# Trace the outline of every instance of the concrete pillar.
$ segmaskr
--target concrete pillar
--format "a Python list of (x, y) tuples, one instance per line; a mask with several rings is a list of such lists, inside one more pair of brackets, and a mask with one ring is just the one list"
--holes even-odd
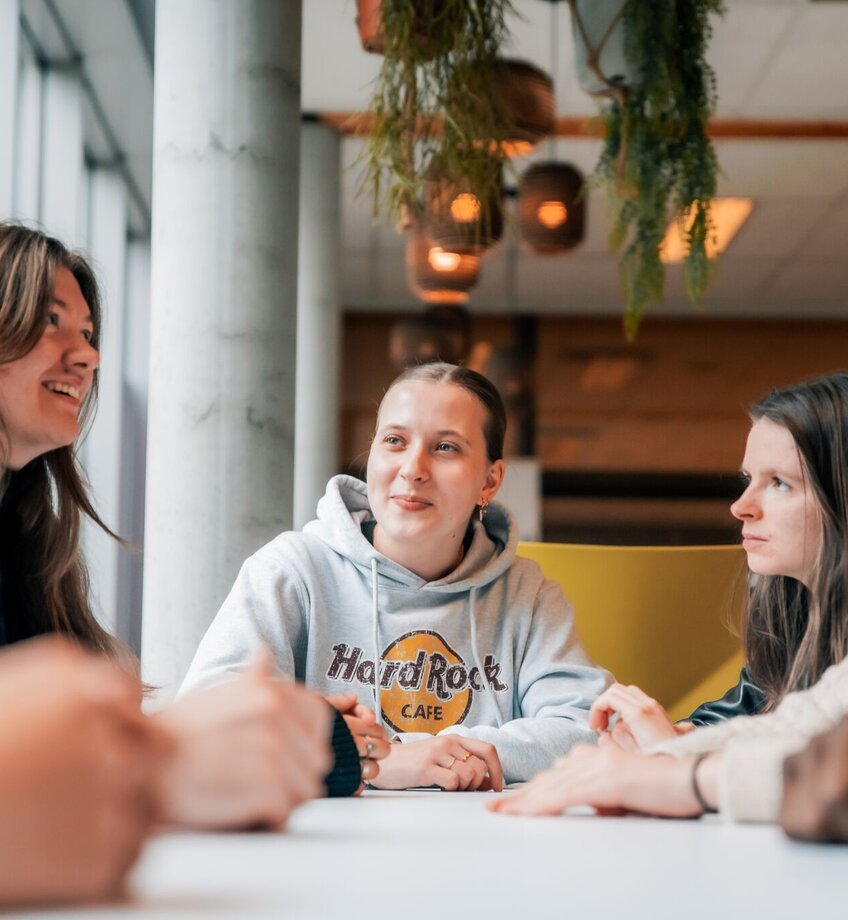
[(153, 204), (150, 368), (142, 666), (145, 679), (172, 694), (184, 674), (198, 643), (230, 587), (244, 558), (292, 523), (293, 452), (300, 119), (301, 6), (296, 0), (170, 0), (157, 6), (154, 94), (154, 197)]
[[(111, 169), (95, 168), (90, 175), (87, 215), (89, 220), (88, 245), (101, 285), (103, 317), (100, 347), (99, 391), (97, 413), (83, 445), (83, 458), (95, 505), (102, 520), (115, 532), (120, 530), (123, 371), (127, 211), (124, 186), (120, 176)], [(114, 540), (89, 522), (84, 529), (84, 546), (91, 577), (92, 592), (98, 617), (106, 628), (126, 641), (126, 631), (117, 623), (119, 553), (125, 552)]]
[(84, 167), (83, 162), (84, 145), (81, 89), (76, 67), (50, 67), (43, 77), (42, 148), (40, 187), (40, 220), (45, 230), (72, 248), (84, 246), (86, 236)]
[(20, 32), (18, 0), (0, 0), (0, 220), (10, 217), (13, 213), (13, 183), (15, 144), (15, 130), (19, 64), (18, 41)]
[(297, 360), (294, 524), (299, 529), (315, 516), (316, 505), (330, 476), (337, 472), (338, 458), (340, 334), (340, 137), (334, 129), (315, 123), (302, 125), (301, 150), (301, 202), (299, 224)]
[[(125, 294), (126, 300), (123, 364), (121, 471), (121, 491), (118, 526), (120, 534), (140, 548), (144, 541), (147, 414), (149, 377), (150, 291), (150, 242), (143, 238), (128, 242), (127, 250)], [(136, 654), (140, 654), (143, 586), (143, 553), (121, 551), (118, 560), (118, 600), (116, 612), (116, 631)]]

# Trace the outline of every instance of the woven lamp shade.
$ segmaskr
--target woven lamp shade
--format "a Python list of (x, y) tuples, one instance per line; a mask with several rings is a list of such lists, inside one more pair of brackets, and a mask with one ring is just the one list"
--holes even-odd
[(495, 83), (495, 96), (504, 108), (513, 126), (513, 134), (501, 145), (508, 156), (525, 155), (544, 138), (552, 134), (555, 124), (554, 84), (547, 74), (528, 62), (512, 59), (501, 59), (496, 63), (494, 79)]
[(464, 304), (468, 299), (470, 291), (478, 280), (480, 260), (477, 255), (455, 253), (444, 249), (426, 237), (419, 235), (412, 235), (407, 242), (406, 257), (407, 281), (413, 292), (427, 304)]
[(518, 212), (519, 232), (522, 240), (534, 253), (551, 254), (570, 250), (581, 242), (584, 236), (586, 207), (585, 198), (580, 194), (583, 184), (583, 176), (571, 165), (555, 162), (536, 164), (526, 172), (520, 183), (518, 198)]
[(500, 189), (490, 197), (487, 214), (478, 197), (464, 184), (457, 184), (444, 180), (430, 183), (427, 194), (427, 204), (424, 225), (427, 236), (437, 245), (448, 251), (466, 255), (479, 255), (499, 240), (503, 232), (503, 209)]
[(389, 337), (389, 356), (393, 365), (399, 369), (435, 361), (445, 361), (456, 364), (460, 363), (467, 357), (471, 342), (471, 316), (462, 306), (435, 306), (427, 309), (424, 314), (397, 322), (391, 329)]

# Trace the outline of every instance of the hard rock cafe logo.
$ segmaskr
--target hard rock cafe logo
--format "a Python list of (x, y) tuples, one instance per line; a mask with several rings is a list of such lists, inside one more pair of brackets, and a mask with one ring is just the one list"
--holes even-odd
[[(383, 719), (397, 732), (428, 732), (434, 735), (445, 728), (462, 723), (470, 710), (474, 692), (483, 690), (477, 666), (469, 667), (438, 633), (426, 629), (405, 634), (391, 643), (381, 654), (379, 679)], [(334, 656), (326, 672), (328, 678), (375, 687), (375, 662), (364, 657), (363, 649), (340, 642), (332, 648)], [(501, 666), (492, 655), (486, 655), (483, 662), (484, 678), (490, 689), (501, 694), (510, 688), (501, 679)]]

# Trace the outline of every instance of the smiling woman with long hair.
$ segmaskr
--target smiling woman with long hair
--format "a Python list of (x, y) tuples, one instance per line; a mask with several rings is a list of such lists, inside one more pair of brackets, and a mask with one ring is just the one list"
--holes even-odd
[[(53, 632), (119, 666), (135, 691), (135, 710), (140, 702), (136, 660), (96, 621), (91, 608), (85, 564), (79, 543), (81, 521), (84, 514), (109, 533), (90, 501), (75, 454), (81, 431), (95, 404), (99, 359), (100, 301), (96, 279), (86, 260), (44, 233), (13, 223), (0, 223), (0, 644), (11, 645)], [(309, 692), (274, 679), (272, 664), (266, 653), (230, 684), (179, 701), (150, 720), (170, 741), (148, 790), (157, 820), (203, 827), (238, 827), (262, 822), (281, 823), (296, 804), (323, 791), (321, 781), (330, 762), (328, 706)]]
[(89, 601), (87, 573), (79, 548), (81, 516), (86, 515), (110, 534), (89, 500), (73, 446), (95, 402), (101, 315), (97, 282), (87, 262), (55, 239), (15, 224), (0, 227), (0, 473), (0, 636), (5, 644), (56, 630), (72, 636), (85, 645), (114, 654), (119, 647), (93, 616)]
[(524, 781), (590, 734), (586, 723), (589, 706), (606, 684), (608, 675), (590, 664), (574, 632), (571, 610), (557, 584), (545, 580), (536, 563), (516, 557), (517, 533), (508, 511), (494, 502), (504, 474), (505, 410), (496, 388), (484, 377), (460, 366), (438, 363), (412, 368), (395, 380), (381, 400), (367, 466), (367, 484), (348, 476), (333, 477), (318, 507), (318, 517), (299, 533), (284, 533), (246, 561), (231, 593), (200, 646), (186, 680), (187, 688), (214, 681), (241, 664), (261, 641), (273, 647), (281, 670), (326, 693), (353, 692), (361, 707), (371, 707), (395, 740), (374, 784), (382, 788), (436, 785), (448, 790), (500, 788), (502, 781)]

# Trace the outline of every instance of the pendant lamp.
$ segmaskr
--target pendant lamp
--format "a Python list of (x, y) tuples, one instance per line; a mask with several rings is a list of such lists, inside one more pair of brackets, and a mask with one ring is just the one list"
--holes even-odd
[(427, 309), (423, 314), (399, 321), (392, 327), (389, 337), (389, 356), (392, 363), (399, 370), (418, 364), (442, 361), (458, 364), (464, 361), (470, 349), (471, 333), (471, 317), (467, 310), (460, 306), (435, 306)]
[(488, 207), (484, 208), (479, 197), (467, 182), (456, 183), (443, 179), (431, 183), (428, 189), (424, 223), (427, 236), (437, 245), (450, 252), (466, 255), (480, 255), (500, 239), (503, 232), (503, 217), (502, 190), (499, 181), (495, 192), (489, 194)]
[(572, 249), (582, 241), (585, 230), (586, 203), (582, 194), (583, 178), (579, 171), (571, 165), (558, 162), (545, 162), (533, 166), (524, 175), (519, 186), (518, 199), (518, 213), (519, 233), (522, 240), (532, 251), (542, 254), (560, 253)]
[(500, 59), (496, 62), (494, 76), (495, 96), (499, 101), (512, 127), (510, 134), (500, 145), (507, 157), (527, 155), (535, 145), (553, 132), (555, 124), (554, 86), (550, 76), (528, 62), (514, 59)]
[(464, 304), (468, 299), (470, 291), (478, 280), (480, 260), (477, 255), (453, 252), (445, 249), (421, 234), (410, 236), (407, 242), (406, 255), (407, 281), (412, 291), (425, 302), (431, 304)]

